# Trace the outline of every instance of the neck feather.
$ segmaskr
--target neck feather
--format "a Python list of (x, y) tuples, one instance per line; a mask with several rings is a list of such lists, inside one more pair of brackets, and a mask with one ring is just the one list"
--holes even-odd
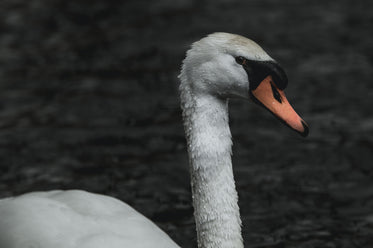
[(231, 149), (232, 143), (228, 120), (228, 102), (215, 96), (203, 94), (203, 95), (194, 94), (188, 84), (183, 79), (180, 87), (181, 95), (181, 105), (183, 112), (184, 126), (187, 140), (189, 157), (194, 210), (197, 231), (198, 247), (203, 248), (223, 248), (227, 247), (242, 248), (243, 244), (241, 233), (241, 223), (238, 204), (237, 205), (238, 198), (233, 177), (231, 157)]

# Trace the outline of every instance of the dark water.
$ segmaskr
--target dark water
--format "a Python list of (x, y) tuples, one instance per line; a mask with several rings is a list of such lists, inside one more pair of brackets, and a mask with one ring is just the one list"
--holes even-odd
[(283, 65), (289, 76), (288, 97), (298, 111), (311, 126), (310, 137), (303, 139), (280, 124), (266, 112), (249, 102), (231, 101), (231, 126), (234, 139), (234, 167), (243, 221), (243, 231), (246, 247), (332, 248), (373, 247), (373, 119), (372, 110), (373, 88), (373, 1), (277, 1), (273, 0), (239, 1), (220, 0), (190, 1), (126, 1), (0, 0), (0, 196), (5, 196), (38, 190), (78, 188), (115, 196), (127, 202), (157, 223), (182, 247), (196, 247), (186, 151), (177, 94), (177, 76), (181, 60), (190, 43), (211, 32), (222, 31), (242, 34), (255, 40)]

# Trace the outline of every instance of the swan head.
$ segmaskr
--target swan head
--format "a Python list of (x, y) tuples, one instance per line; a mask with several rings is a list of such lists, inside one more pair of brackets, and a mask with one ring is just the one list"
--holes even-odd
[(257, 44), (253, 41), (242, 36), (226, 33), (213, 33), (192, 44), (191, 49), (187, 51), (186, 58), (184, 59), (180, 76), (181, 82), (181, 88), (186, 87), (195, 95), (212, 95), (221, 98), (238, 98), (251, 99), (256, 103), (268, 110), (284, 123), (291, 128), (299, 133), (304, 137), (308, 135), (308, 126), (303, 120), (293, 109), (287, 100), (284, 91), (288, 83), (287, 77), (284, 71), (278, 63), (273, 59)]

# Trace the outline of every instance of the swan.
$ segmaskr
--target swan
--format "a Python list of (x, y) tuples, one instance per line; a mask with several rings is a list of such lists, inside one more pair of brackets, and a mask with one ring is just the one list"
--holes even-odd
[[(304, 136), (308, 135), (308, 126), (293, 109), (287, 100), (283, 91), (287, 84), (287, 78), (284, 71), (261, 47), (251, 40), (238, 35), (226, 33), (213, 33), (192, 44), (183, 62), (180, 75), (180, 95), (190, 168), (194, 213), (196, 225), (198, 247), (203, 248), (217, 247), (242, 248), (243, 243), (237, 193), (232, 171), (231, 150), (232, 143), (228, 120), (228, 98), (251, 99), (268, 110), (292, 129)], [(152, 222), (125, 203), (112, 197), (76, 190), (33, 192), (0, 200), (0, 248), (122, 248), (126, 247), (137, 248), (172, 248), (180, 247)]]

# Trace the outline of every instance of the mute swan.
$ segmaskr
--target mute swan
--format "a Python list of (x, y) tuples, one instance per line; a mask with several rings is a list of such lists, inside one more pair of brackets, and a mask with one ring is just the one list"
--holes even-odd
[[(297, 115), (288, 102), (283, 91), (287, 84), (286, 75), (278, 64), (254, 42), (241, 36), (225, 33), (214, 33), (194, 43), (188, 52), (182, 66), (180, 77), (180, 95), (190, 163), (191, 181), (198, 243), (198, 247), (229, 247), (242, 248), (241, 223), (231, 161), (231, 136), (228, 121), (228, 98), (252, 99), (270, 111), (287, 125), (305, 137), (309, 131), (304, 121)], [(125, 247), (138, 248), (156, 247), (165, 248), (180, 247), (145, 217), (126, 204), (112, 197), (75, 190), (66, 191), (35, 192), (0, 200), (0, 248), (121, 248)]]

